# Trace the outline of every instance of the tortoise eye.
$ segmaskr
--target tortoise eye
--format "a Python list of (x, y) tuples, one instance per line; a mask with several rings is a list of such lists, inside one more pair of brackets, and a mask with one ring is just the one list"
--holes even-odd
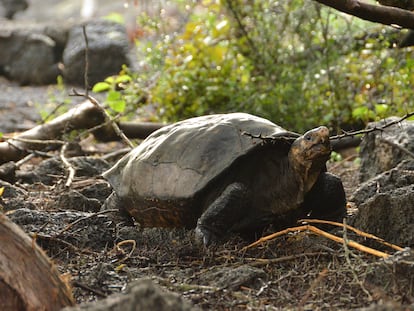
[(311, 141), (312, 140), (312, 136), (310, 135), (305, 135), (305, 137), (304, 137), (306, 141)]

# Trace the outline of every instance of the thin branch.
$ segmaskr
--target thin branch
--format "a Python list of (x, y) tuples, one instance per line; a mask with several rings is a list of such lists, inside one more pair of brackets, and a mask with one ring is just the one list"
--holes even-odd
[(329, 270), (326, 268), (324, 268), (318, 275), (316, 279), (313, 280), (309, 287), (304, 294), (302, 298), (299, 302), (298, 304), (299, 310), (302, 310), (305, 304), (308, 300), (311, 295), (320, 283), (325, 279), (328, 274)]
[(117, 209), (109, 209), (101, 211), (89, 215), (84, 217), (79, 218), (69, 224), (59, 232), (55, 235), (53, 237), (55, 238), (59, 236), (70, 229), (75, 225), (80, 222), (94, 217), (100, 215), (113, 212), (119, 212), (119, 210)]
[(355, 233), (360, 236), (374, 240), (384, 245), (394, 249), (398, 251), (402, 251), (404, 248), (401, 247), (390, 243), (374, 235), (360, 230), (347, 224), (332, 221), (316, 219), (302, 219), (297, 222), (305, 224), (306, 223), (311, 223), (328, 224), (344, 228), (345, 229), (353, 231)]
[(385, 258), (389, 257), (390, 255), (386, 253), (380, 251), (363, 245), (352, 240), (345, 242), (342, 238), (329, 233), (322, 230), (314, 226), (310, 225), (302, 225), (304, 226), (293, 227), (277, 232), (261, 238), (258, 240), (248, 245), (241, 249), (241, 251), (245, 251), (249, 248), (256, 246), (264, 242), (275, 239), (275, 238), (286, 234), (290, 232), (305, 231), (310, 231), (318, 235), (329, 239), (341, 244), (345, 243), (349, 246), (361, 251), (378, 257)]
[(130, 252), (125, 256), (125, 257), (118, 261), (118, 264), (120, 264), (124, 262), (130, 258), (134, 252), (136, 248), (136, 242), (137, 241), (129, 239), (131, 240), (125, 240), (120, 242), (115, 245), (114, 249), (118, 252), (123, 252), (122, 248), (120, 247), (126, 244), (132, 244)]
[(85, 93), (87, 97), (89, 94), (89, 83), (88, 79), (89, 69), (89, 46), (88, 37), (86, 31), (86, 25), (83, 25), (82, 27), (84, 39), (85, 41), (85, 62), (84, 79), (84, 83)]
[(31, 144), (56, 145), (63, 145), (67, 143), (66, 141), (51, 139), (53, 140), (47, 139), (43, 140), (39, 139), (33, 139), (21, 137), (15, 136), (17, 137), (15, 137), (4, 135), (3, 137), (7, 139)]
[(67, 159), (65, 155), (69, 143), (65, 143), (62, 147), (60, 151), (60, 158), (65, 167), (68, 171), (68, 175), (67, 180), (65, 184), (65, 187), (69, 188), (71, 185), (75, 176), (76, 171), (75, 169)]
[(300, 258), (328, 256), (332, 255), (326, 252), (311, 252), (309, 253), (302, 253), (291, 255), (275, 258), (267, 259), (269, 258), (244, 258), (244, 260), (249, 261), (249, 265), (254, 266), (259, 266), (272, 264), (276, 264), (287, 261), (293, 261)]
[(255, 56), (260, 58), (260, 54), (257, 49), (256, 44), (254, 43), (245, 27), (239, 14), (233, 5), (232, 0), (226, 0), (225, 3), (232, 14), (238, 25), (240, 29), (247, 41), (252, 51), (257, 55)]
[(118, 125), (109, 114), (101, 105), (96, 99), (89, 95), (85, 93), (86, 94), (79, 93), (76, 89), (72, 89), (73, 94), (68, 94), (71, 96), (81, 96), (87, 99), (103, 113), (105, 117), (106, 121), (110, 122), (115, 132), (121, 139), (124, 143), (126, 143), (132, 150), (135, 146), (134, 145), (126, 136), (120, 129)]
[(414, 116), (414, 112), (411, 112), (398, 119), (388, 122), (381, 126), (376, 126), (369, 128), (361, 130), (350, 132), (343, 131), (343, 134), (332, 136), (331, 135), (330, 140), (334, 140), (341, 139), (346, 137), (350, 137), (358, 135), (365, 134), (376, 131), (382, 131), (387, 128), (393, 125), (400, 123), (404, 120)]
[(370, 293), (365, 287), (363, 283), (359, 278), (357, 273), (356, 272), (355, 266), (356, 265), (352, 264), (351, 257), (352, 254), (348, 247), (349, 241), (347, 235), (347, 227), (346, 220), (344, 217), (343, 222), (343, 229), (344, 227), (343, 234), (343, 246), (345, 254), (345, 258), (347, 263), (350, 268), (354, 278), (362, 290), (367, 296), (372, 301), (372, 297)]

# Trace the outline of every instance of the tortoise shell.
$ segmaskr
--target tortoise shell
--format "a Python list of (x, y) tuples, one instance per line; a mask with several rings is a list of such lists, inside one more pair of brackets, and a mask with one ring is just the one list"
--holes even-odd
[(189, 119), (161, 128), (152, 134), (103, 175), (109, 182), (119, 197), (123, 198), (130, 197), (153, 198), (158, 200), (181, 199), (185, 200), (193, 197), (207, 186), (212, 180), (218, 176), (240, 157), (263, 145), (264, 141), (261, 137), (280, 137), (284, 144), (288, 141), (292, 141), (300, 135), (288, 131), (277, 125), (265, 119), (245, 113), (230, 113), (204, 116)]

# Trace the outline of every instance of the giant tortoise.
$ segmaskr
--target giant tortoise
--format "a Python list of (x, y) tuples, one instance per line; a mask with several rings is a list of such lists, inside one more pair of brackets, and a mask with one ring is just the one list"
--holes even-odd
[(331, 150), (328, 128), (322, 126), (311, 130), (301, 136), (285, 129), (265, 119), (244, 113), (232, 113), (205, 116), (188, 119), (162, 128), (155, 132), (103, 174), (114, 190), (106, 205), (125, 211), (144, 227), (180, 227), (195, 228), (206, 245), (231, 233), (237, 233), (244, 235), (255, 234), (284, 215), (294, 212), (301, 211), (296, 215), (316, 217), (333, 220), (341, 220), (345, 213), (345, 195), (341, 180), (326, 171), (326, 161), (330, 158)]

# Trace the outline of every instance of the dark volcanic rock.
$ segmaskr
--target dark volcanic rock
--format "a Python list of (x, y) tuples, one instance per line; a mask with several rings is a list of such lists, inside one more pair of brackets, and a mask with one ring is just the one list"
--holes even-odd
[(410, 246), (414, 245), (414, 160), (409, 161), (405, 161), (395, 168), (389, 171), (385, 172), (370, 180), (362, 184), (357, 190), (351, 200), (358, 205), (358, 212), (353, 221), (353, 225), (362, 230), (378, 236), (390, 242), (404, 246)]
[(67, 28), (63, 26), (52, 26), (37, 24), (0, 21), (0, 73), (22, 84), (45, 84), (55, 82), (60, 70), (58, 64), (63, 46), (66, 40)]
[(238, 290), (242, 286), (258, 289), (265, 284), (267, 280), (267, 276), (264, 270), (254, 267), (248, 265), (244, 265), (236, 268), (230, 267), (221, 267), (215, 270), (207, 272), (200, 276), (200, 279), (206, 283), (217, 284), (218, 287), (222, 289)]
[[(67, 172), (61, 160), (57, 158), (52, 158), (43, 161), (31, 171), (20, 171), (16, 172), (16, 177), (20, 182), (31, 184), (31, 183), (40, 182), (47, 185), (52, 185), (57, 182), (58, 179), (66, 176)], [(76, 176), (91, 177), (95, 177), (99, 175), (109, 168), (109, 164), (104, 160), (93, 157), (82, 156), (78, 157), (74, 157), (67, 159), (76, 171)]]
[(141, 279), (130, 283), (125, 293), (112, 295), (105, 299), (97, 302), (82, 304), (78, 306), (65, 308), (61, 311), (79, 311), (83, 310), (96, 311), (122, 311), (145, 310), (172, 311), (178, 310), (183, 311), (198, 310), (198, 308), (191, 306), (189, 302), (177, 295), (162, 289), (154, 284), (150, 279)]
[[(128, 55), (129, 49), (129, 45), (125, 27), (119, 23), (103, 20), (97, 20), (86, 23), (86, 32), (88, 40), (88, 54), (89, 58), (88, 77), (90, 85), (103, 80), (110, 75), (117, 74), (124, 64), (129, 64)], [(80, 25), (72, 28), (70, 32), (67, 44), (63, 54), (64, 71), (64, 75), (66, 82), (83, 85), (84, 83), (85, 61), (85, 55), (86, 45), (82, 26)]]
[(0, 15), (5, 17), (9, 19), (12, 19), (16, 12), (25, 10), (28, 6), (28, 4), (26, 0), (0, 0)]
[(376, 176), (361, 184), (356, 190), (349, 200), (359, 205), (368, 201), (368, 200), (376, 195), (381, 194), (388, 193), (400, 188), (408, 186), (414, 183), (414, 159), (410, 160), (406, 160), (402, 162), (396, 167), (390, 170)]
[[(414, 246), (414, 126), (414, 122), (405, 120), (383, 130), (371, 132), (365, 136), (362, 142), (360, 154), (361, 158), (360, 180), (364, 181), (349, 200), (358, 205), (358, 212), (352, 220), (354, 226), (362, 230), (376, 235), (390, 242), (403, 246)], [(392, 117), (375, 123), (371, 123), (368, 127), (379, 127), (398, 118)]]
[[(409, 152), (414, 152), (414, 121), (404, 121), (387, 128), (383, 131), (375, 131), (370, 133), (365, 136), (361, 143), (360, 156), (361, 157), (360, 180), (362, 182), (367, 180), (398, 165), (403, 159), (413, 159)], [(380, 127), (386, 123), (398, 119), (395, 117), (391, 117), (380, 121), (368, 124), (368, 127)]]
[(101, 247), (112, 246), (117, 239), (115, 230), (115, 226), (105, 214), (96, 214), (74, 211), (53, 212), (49, 211), (32, 210), (24, 208), (20, 208), (6, 214), (12, 221), (22, 227), (25, 232), (36, 232), (45, 236), (45, 240), (48, 237), (60, 238), (78, 247), (88, 247), (92, 249), (98, 249)]

